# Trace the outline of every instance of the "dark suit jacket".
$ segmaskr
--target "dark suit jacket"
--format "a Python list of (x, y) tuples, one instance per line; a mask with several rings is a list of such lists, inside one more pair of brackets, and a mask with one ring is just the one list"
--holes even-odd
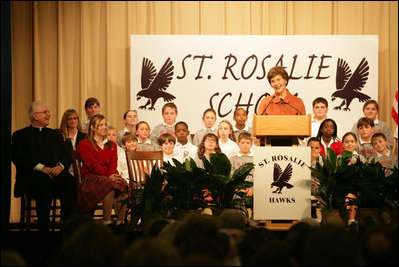
[(68, 171), (69, 168), (72, 162), (71, 155), (69, 152), (61, 134), (56, 130), (44, 127), (40, 129), (32, 126), (30, 126), (16, 131), (12, 136), (12, 160), (16, 167), (16, 181), (14, 191), (14, 195), (18, 197), (30, 191), (31, 184), (33, 183), (35, 174), (34, 167), (40, 163), (48, 167), (53, 167), (60, 163), (64, 166), (64, 171)]
[[(87, 138), (87, 134), (78, 130), (76, 140), (76, 150), (77, 150), (79, 143), (86, 138)], [(66, 140), (65, 141), (67, 146), (69, 150), (73, 150), (73, 148), (72, 143), (70, 138), (66, 138)]]

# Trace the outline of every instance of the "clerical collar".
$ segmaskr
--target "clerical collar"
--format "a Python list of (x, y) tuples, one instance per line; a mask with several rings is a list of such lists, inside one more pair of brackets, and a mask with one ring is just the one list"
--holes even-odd
[(43, 128), (47, 128), (45, 127), (40, 127), (32, 125), (31, 124), (32, 127), (37, 129), (41, 132)]

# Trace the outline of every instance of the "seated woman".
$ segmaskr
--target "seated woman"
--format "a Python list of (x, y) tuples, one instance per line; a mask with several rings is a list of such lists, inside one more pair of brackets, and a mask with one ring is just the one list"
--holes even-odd
[[(88, 131), (88, 137), (79, 144), (78, 151), (82, 161), (82, 171), (81, 169), (82, 181), (78, 193), (78, 201), (81, 211), (89, 211), (95, 207), (100, 201), (103, 201), (103, 224), (111, 224), (111, 215), (114, 199), (121, 200), (127, 197), (127, 189), (128, 185), (125, 179), (120, 176), (117, 170), (117, 146), (113, 141), (108, 141), (106, 137), (108, 128), (106, 119), (103, 115), (97, 114), (91, 118)], [(122, 206), (118, 201), (116, 205), (117, 221), (117, 225), (121, 224), (124, 220), (126, 210), (126, 206)]]
[(73, 109), (68, 109), (64, 112), (60, 125), (60, 131), (63, 136), (69, 150), (77, 150), (78, 145), (82, 140), (86, 138), (86, 133), (82, 132), (80, 120), (77, 111)]

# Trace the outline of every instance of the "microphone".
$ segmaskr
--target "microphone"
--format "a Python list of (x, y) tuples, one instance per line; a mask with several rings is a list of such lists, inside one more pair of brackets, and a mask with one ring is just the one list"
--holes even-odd
[(286, 104), (287, 104), (294, 109), (301, 115), (303, 115), (298, 109), (291, 105), (287, 102), (284, 101), (283, 98), (280, 98), (281, 103)]
[(270, 105), (272, 101), (276, 96), (274, 94), (271, 100), (270, 100), (266, 107), (260, 115), (263, 115), (267, 109), (269, 105)]

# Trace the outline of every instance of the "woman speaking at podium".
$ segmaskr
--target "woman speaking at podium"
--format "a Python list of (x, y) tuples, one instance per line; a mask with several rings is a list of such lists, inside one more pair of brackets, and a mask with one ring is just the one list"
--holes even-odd
[(306, 115), (305, 107), (301, 99), (291, 94), (286, 87), (288, 83), (289, 79), (288, 74), (282, 66), (275, 66), (268, 71), (267, 78), (271, 86), (275, 90), (274, 94), (263, 99), (260, 104), (257, 113), (259, 115)]

